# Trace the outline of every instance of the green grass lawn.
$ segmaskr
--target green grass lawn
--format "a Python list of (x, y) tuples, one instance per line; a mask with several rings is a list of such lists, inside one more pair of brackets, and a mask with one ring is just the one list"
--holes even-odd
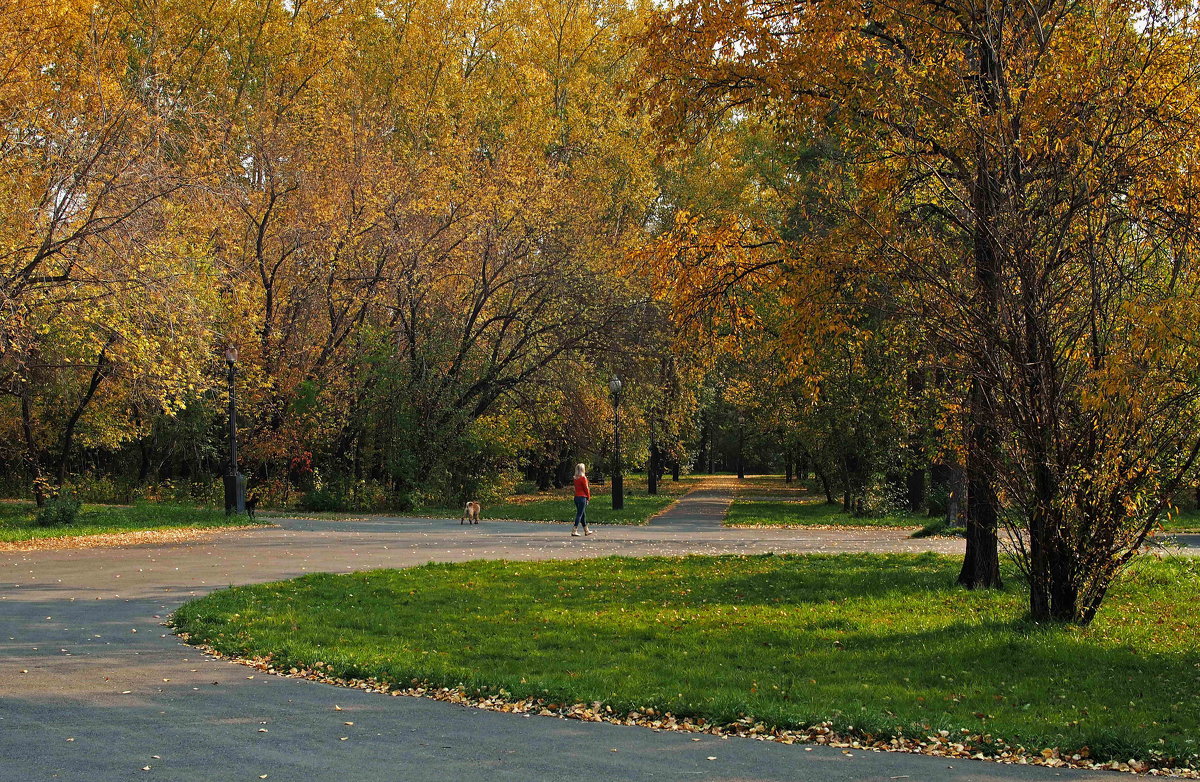
[(829, 720), (838, 731), (882, 737), (948, 731), (987, 752), (993, 738), (1029, 748), (1089, 749), (1094, 759), (1169, 757), (1195, 762), (1200, 731), (1200, 561), (1184, 558), (1139, 561), (1128, 580), (1115, 587), (1097, 620), (1088, 628), (1032, 625), (1024, 620), (1024, 596), (1011, 574), (1005, 591), (965, 591), (952, 586), (960, 561), (940, 555), (840, 555), (655, 558), (616, 558), (563, 562), (474, 562), (341, 575), (316, 574), (291, 581), (226, 589), (182, 606), (172, 619), (176, 628), (228, 655), (271, 656), (276, 667), (325, 665), (334, 677), (377, 679), (401, 687), (423, 683), (565, 703), (602, 701), (620, 712), (649, 707), (727, 724), (747, 715), (774, 727), (802, 727)]
[(210, 528), (230, 526), (242, 526), (252, 523), (244, 516), (227, 517), (223, 511), (183, 506), (158, 504), (142, 504), (130, 506), (83, 505), (75, 524), (45, 527), (36, 524), (36, 506), (31, 502), (0, 502), (0, 542), (14, 542), (40, 539), (161, 529), (188, 528)]
[(789, 483), (785, 481), (784, 476), (780, 475), (750, 475), (743, 479), (732, 479), (735, 486), (735, 496), (747, 498), (758, 497), (774, 497), (795, 499), (799, 500), (808, 497), (815, 498), (822, 495), (820, 489), (813, 482), (796, 479)]
[(735, 500), (731, 505), (724, 523), (728, 526), (770, 527), (775, 526), (817, 526), (826, 525), (872, 527), (897, 527), (908, 528), (922, 526), (928, 519), (904, 515), (891, 515), (876, 517), (856, 517), (843, 512), (841, 505), (825, 503), (822, 499), (809, 499), (788, 501), (748, 500)]

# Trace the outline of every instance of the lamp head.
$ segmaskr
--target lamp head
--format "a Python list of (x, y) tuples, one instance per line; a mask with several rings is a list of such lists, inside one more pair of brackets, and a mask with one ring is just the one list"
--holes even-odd
[(238, 353), (236, 347), (230, 346), (226, 350), (224, 355), (226, 362), (232, 366), (237, 361)]
[(619, 395), (623, 386), (622, 382), (615, 374), (608, 383), (611, 393), (615, 396)]

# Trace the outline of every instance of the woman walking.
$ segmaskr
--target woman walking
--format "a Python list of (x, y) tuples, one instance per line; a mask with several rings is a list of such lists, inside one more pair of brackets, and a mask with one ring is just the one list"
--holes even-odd
[(583, 526), (583, 535), (588, 536), (593, 534), (586, 523), (586, 508), (591, 496), (589, 483), (586, 474), (585, 464), (580, 463), (576, 465), (574, 482), (576, 514), (572, 532), (572, 536), (580, 536), (579, 525)]

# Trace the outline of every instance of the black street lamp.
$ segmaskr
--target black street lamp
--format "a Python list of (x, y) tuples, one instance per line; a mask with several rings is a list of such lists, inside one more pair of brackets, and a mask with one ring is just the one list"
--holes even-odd
[(618, 510), (623, 509), (624, 502), (623, 481), (621, 462), (621, 455), (619, 419), (619, 408), (620, 396), (623, 384), (615, 374), (610, 381), (609, 386), (613, 399), (614, 423), (614, 456), (612, 482), (612, 510)]
[(745, 424), (744, 415), (739, 413), (738, 417), (737, 456), (737, 476), (739, 480), (745, 480), (745, 459), (744, 455), (745, 435)]
[(245, 513), (245, 476), (238, 471), (237, 442), (236, 403), (234, 382), (236, 371), (237, 349), (231, 346), (224, 353), (228, 368), (228, 417), (229, 459), (224, 477), (225, 501), (225, 510), (227, 515)]

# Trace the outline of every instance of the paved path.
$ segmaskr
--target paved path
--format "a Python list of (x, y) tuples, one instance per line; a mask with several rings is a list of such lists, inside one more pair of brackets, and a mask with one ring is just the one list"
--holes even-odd
[(894, 754), (803, 747), (481, 711), (419, 698), (378, 696), (309, 682), (271, 677), (236, 664), (208, 659), (171, 636), (160, 623), (180, 602), (226, 585), (280, 579), (314, 571), (344, 571), (480, 558), (535, 559), (623, 554), (962, 550), (954, 540), (913, 541), (894, 531), (729, 530), (719, 526), (728, 496), (720, 491), (696, 492), (648, 527), (601, 527), (592, 538), (570, 538), (567, 526), (492, 521), (466, 528), (455, 521), (381, 518), (344, 522), (285, 520), (276, 528), (230, 533), (198, 542), (102, 549), (0, 553), (0, 782), (147, 780), (375, 781), (540, 780), (939, 780), (1117, 780), (1114, 774), (1042, 769)]

